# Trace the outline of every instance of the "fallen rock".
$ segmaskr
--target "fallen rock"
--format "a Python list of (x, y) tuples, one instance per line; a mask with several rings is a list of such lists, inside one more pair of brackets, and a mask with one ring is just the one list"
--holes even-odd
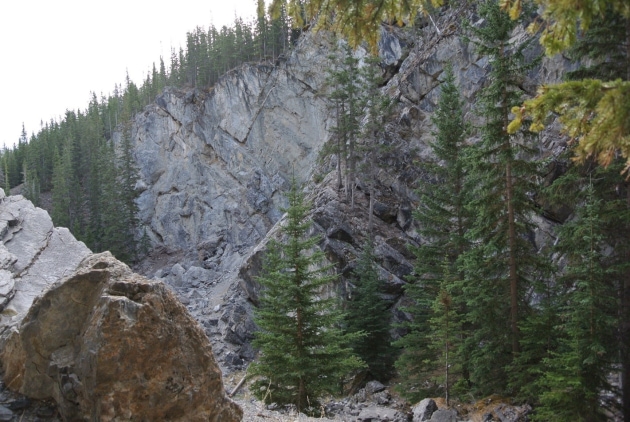
[(361, 410), (356, 420), (362, 422), (400, 422), (407, 421), (407, 416), (400, 412), (394, 409), (386, 407), (376, 406), (370, 406)]
[(102, 420), (239, 421), (243, 415), (241, 409), (226, 397), (222, 382), (222, 376), (213, 356), (208, 338), (182, 305), (163, 283), (149, 280), (136, 274), (107, 253), (87, 256), (72, 275), (51, 285), (45, 293), (34, 301), (18, 330), (13, 331), (2, 353), (6, 384), (10, 388), (35, 399), (55, 399), (64, 420)]
[(436, 402), (430, 398), (425, 398), (412, 408), (413, 416), (413, 422), (424, 422), (430, 420), (434, 412), (436, 412), (438, 409)]
[(372, 394), (380, 392), (386, 389), (386, 387), (381, 383), (378, 381), (374, 380), (367, 383), (365, 389), (368, 394)]
[(457, 412), (452, 409), (441, 409), (434, 412), (429, 422), (456, 422), (457, 418)]

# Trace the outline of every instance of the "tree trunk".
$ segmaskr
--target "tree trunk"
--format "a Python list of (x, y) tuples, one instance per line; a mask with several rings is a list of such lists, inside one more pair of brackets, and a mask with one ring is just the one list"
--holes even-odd
[[(342, 175), (342, 169), (341, 165), (342, 157), (341, 150), (342, 152), (341, 142), (341, 138), (337, 133), (337, 190), (339, 191), (343, 188)], [(336, 116), (337, 124), (339, 124), (339, 106), (337, 103), (336, 110)]]
[[(630, 421), (630, 270), (626, 270), (621, 287), (621, 304), (620, 327), (621, 349), (621, 373), (622, 411), (625, 421)], [(630, 81), (630, 19), (626, 19), (626, 41), (627, 49), (626, 53), (627, 71), (627, 81)], [(626, 189), (626, 206), (630, 210), (630, 182), (626, 181), (625, 185)], [(630, 263), (630, 251), (628, 251), (626, 260)]]
[(512, 165), (509, 161), (506, 166), (506, 192), (508, 211), (508, 225), (509, 247), (509, 269), (510, 291), (510, 315), (512, 338), (512, 352), (516, 355), (519, 351), (519, 339), (518, 316), (518, 278), (516, 252), (516, 233), (513, 196)]
[[(626, 270), (621, 282), (620, 303), (620, 338), (621, 346), (620, 350), (621, 356), (621, 383), (622, 405), (622, 412), (625, 420), (630, 422), (630, 270)], [(627, 208), (630, 209), (630, 182), (625, 182), (626, 192)], [(630, 263), (630, 250), (626, 254), (626, 261)]]

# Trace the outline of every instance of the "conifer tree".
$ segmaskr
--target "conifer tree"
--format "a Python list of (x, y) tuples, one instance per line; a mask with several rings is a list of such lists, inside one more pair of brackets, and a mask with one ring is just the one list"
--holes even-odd
[(449, 406), (454, 383), (462, 385), (466, 380), (461, 378), (463, 367), (463, 361), (460, 351), (462, 341), (461, 320), (457, 305), (453, 299), (453, 295), (458, 277), (454, 277), (451, 272), (453, 266), (449, 261), (449, 256), (444, 256), (442, 276), (437, 286), (437, 294), (432, 305), (432, 317), (429, 322), (432, 334), (428, 348), (434, 351), (436, 357), (434, 364), (439, 368), (434, 378), (443, 388), (446, 405)]
[(376, 200), (376, 188), (378, 176), (381, 169), (378, 158), (379, 154), (386, 152), (388, 148), (382, 141), (393, 102), (389, 96), (383, 94), (381, 90), (383, 83), (382, 71), (380, 65), (380, 57), (370, 56), (364, 60), (364, 64), (359, 72), (362, 82), (360, 91), (363, 98), (361, 106), (365, 106), (365, 117), (362, 121), (362, 125), (359, 138), (361, 142), (357, 148), (357, 155), (363, 158), (363, 162), (358, 168), (358, 176), (364, 180), (368, 187), (369, 202), (368, 219), (368, 235), (372, 237), (374, 204)]
[(285, 223), (280, 230), (285, 239), (281, 242), (271, 242), (268, 247), (262, 274), (258, 280), (262, 287), (259, 306), (255, 312), (255, 322), (260, 327), (252, 344), (260, 350), (259, 360), (251, 367), (250, 375), (260, 377), (254, 384), (255, 394), (269, 402), (281, 404), (294, 404), (298, 411), (312, 412), (322, 394), (337, 392), (341, 378), (364, 365), (354, 354), (349, 345), (363, 333), (343, 333), (339, 325), (344, 317), (337, 305), (336, 298), (317, 298), (318, 294), (335, 279), (329, 266), (322, 266), (323, 252), (314, 249), (319, 239), (308, 235), (311, 224), (308, 220), (308, 206), (294, 179), (288, 198), (289, 205)]
[(392, 375), (394, 351), (391, 345), (390, 332), (390, 320), (391, 316), (386, 303), (381, 296), (383, 292), (383, 283), (379, 278), (376, 266), (372, 240), (369, 238), (358, 260), (357, 266), (353, 272), (355, 285), (350, 294), (350, 298), (347, 302), (346, 331), (350, 333), (365, 332), (365, 336), (359, 338), (352, 343), (353, 350), (367, 365), (369, 373), (376, 379), (383, 381), (388, 379)]
[(413, 321), (406, 325), (409, 333), (396, 343), (403, 349), (396, 366), (401, 376), (401, 391), (411, 399), (419, 399), (425, 394), (436, 391), (419, 388), (435, 384), (435, 363), (442, 351), (429, 348), (435, 335), (431, 320), (438, 317), (433, 314), (443, 292), (447, 292), (453, 308), (462, 307), (463, 300), (460, 286), (456, 287), (463, 277), (457, 262), (469, 246), (465, 236), (470, 224), (470, 216), (465, 206), (469, 199), (469, 188), (466, 184), (465, 152), (467, 148), (465, 144), (466, 126), (463, 115), (463, 105), (451, 67), (447, 65), (438, 104), (432, 120), (435, 125), (434, 140), (431, 144), (435, 157), (433, 162), (422, 164), (427, 176), (418, 181), (419, 187), (420, 204), (413, 215), (419, 226), (418, 231), (427, 242), (415, 249), (416, 261), (413, 278), (405, 288), (406, 292), (415, 304), (407, 310), (413, 316)]
[[(328, 83), (330, 87), (329, 98), (332, 102), (335, 109), (335, 125), (332, 130), (336, 139), (336, 145), (321, 152), (325, 155), (330, 154), (337, 154), (338, 190), (345, 184), (346, 200), (353, 204), (356, 166), (357, 158), (356, 144), (363, 110), (364, 100), (361, 96), (361, 89), (365, 86), (359, 70), (359, 60), (354, 55), (350, 47), (344, 43), (334, 57), (338, 57), (336, 66), (330, 69)], [(342, 161), (345, 168), (342, 176)]]
[[(530, 307), (525, 295), (533, 289), (544, 287), (545, 270), (549, 266), (539, 258), (534, 245), (527, 239), (531, 228), (531, 216), (536, 210), (529, 194), (537, 190), (536, 183), (538, 164), (532, 159), (536, 156), (528, 137), (522, 134), (510, 135), (507, 131), (510, 109), (521, 101), (520, 83), (524, 75), (536, 62), (526, 63), (523, 52), (531, 40), (515, 45), (511, 37), (517, 23), (501, 10), (496, 1), (486, 0), (479, 5), (479, 14), (485, 20), (481, 27), (468, 27), (479, 54), (488, 56), (491, 67), (488, 86), (482, 91), (479, 102), (481, 115), (485, 120), (481, 128), (481, 140), (471, 148), (468, 158), (469, 177), (467, 182), (471, 189), (471, 200), (468, 204), (468, 211), (476, 218), (466, 236), (475, 245), (463, 258), (465, 277), (462, 293), (466, 299), (466, 317), (473, 330), (467, 341), (467, 354), (470, 358), (471, 378), (477, 392), (484, 394), (508, 392), (508, 374), (519, 374), (518, 368), (507, 369), (519, 355), (522, 338), (519, 328)], [(521, 385), (512, 385), (513, 390)]]
[(606, 250), (603, 202), (597, 199), (593, 185), (589, 184), (586, 191), (586, 204), (578, 209), (576, 219), (561, 226), (558, 233), (559, 239), (558, 249), (566, 256), (567, 266), (558, 283), (566, 287), (561, 297), (560, 320), (552, 332), (559, 340), (558, 348), (544, 362), (544, 373), (536, 383), (542, 404), (536, 408), (535, 420), (579, 421), (607, 421), (605, 411), (610, 409), (611, 403), (602, 400), (601, 393), (612, 389), (607, 377), (613, 372), (618, 350), (615, 339), (618, 307), (613, 268), (607, 263)]
[(71, 161), (70, 148), (66, 147), (61, 154), (56, 149), (55, 154), (52, 185), (53, 185), (52, 198), (53, 206), (51, 216), (56, 226), (66, 227), (71, 229), (75, 223), (73, 206), (76, 205), (73, 200), (73, 195), (72, 190), (77, 188), (71, 168)]
[(35, 206), (40, 206), (40, 187), (39, 180), (35, 171), (28, 167), (25, 161), (23, 165), (24, 181), (24, 187), (23, 192), (25, 197), (31, 201)]

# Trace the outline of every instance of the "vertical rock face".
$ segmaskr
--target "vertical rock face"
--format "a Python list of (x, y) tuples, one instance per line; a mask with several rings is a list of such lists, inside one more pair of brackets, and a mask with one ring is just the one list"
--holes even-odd
[(287, 181), (293, 173), (302, 181), (309, 177), (320, 148), (327, 139), (328, 114), (325, 101), (316, 94), (326, 77), (325, 66), (329, 49), (324, 38), (316, 37), (302, 43), (284, 60), (275, 64), (248, 65), (226, 74), (210, 91), (194, 90), (182, 91), (168, 88), (143, 114), (136, 116), (132, 132), (136, 159), (140, 169), (138, 188), (143, 191), (139, 199), (140, 218), (154, 244), (170, 252), (182, 252), (187, 255), (187, 261), (215, 272), (217, 276), (228, 271), (245, 251), (258, 243), (282, 214), (280, 208), (285, 204), (281, 192), (287, 188)]
[(8, 386), (34, 398), (54, 398), (65, 420), (108, 421), (119, 420), (240, 421), (242, 411), (224, 395), (221, 373), (216, 364), (207, 337), (174, 296), (162, 283), (148, 281), (106, 253), (87, 257), (75, 272), (66, 279), (55, 283), (41, 296), (36, 299), (22, 323), (19, 332), (14, 333), (7, 342), (2, 358), (5, 369), (5, 381)]

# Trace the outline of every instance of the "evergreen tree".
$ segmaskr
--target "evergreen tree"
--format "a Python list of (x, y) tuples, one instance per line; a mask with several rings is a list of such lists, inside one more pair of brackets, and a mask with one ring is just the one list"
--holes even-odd
[(255, 394), (269, 402), (297, 405), (298, 411), (312, 411), (323, 394), (337, 391), (341, 378), (364, 365), (353, 354), (349, 344), (357, 339), (362, 333), (344, 334), (339, 326), (344, 316), (338, 308), (336, 298), (317, 298), (321, 290), (334, 281), (335, 276), (330, 275), (330, 267), (322, 267), (323, 255), (322, 251), (313, 251), (319, 239), (307, 236), (311, 224), (307, 219), (308, 207), (294, 180), (288, 196), (289, 205), (285, 222), (280, 231), (287, 238), (281, 243), (273, 242), (269, 244), (262, 274), (258, 280), (262, 287), (260, 305), (255, 312), (255, 321), (260, 328), (255, 334), (254, 346), (260, 349), (260, 359), (252, 365), (250, 375), (260, 377), (254, 384)]
[(467, 381), (461, 377), (463, 369), (462, 364), (463, 360), (460, 351), (462, 341), (461, 316), (458, 312), (457, 305), (453, 299), (454, 283), (458, 278), (451, 275), (452, 264), (447, 256), (444, 258), (442, 276), (437, 287), (437, 294), (432, 305), (432, 316), (429, 322), (432, 334), (429, 338), (430, 342), (427, 346), (436, 356), (434, 363), (438, 368), (433, 380), (443, 387), (446, 405), (449, 406), (454, 383), (462, 385)]
[(357, 338), (352, 344), (353, 351), (367, 364), (368, 370), (372, 377), (379, 380), (387, 380), (392, 375), (394, 351), (391, 345), (390, 332), (390, 320), (391, 316), (387, 304), (381, 296), (383, 292), (383, 283), (379, 278), (375, 262), (374, 263), (373, 241), (369, 238), (358, 260), (357, 266), (353, 272), (355, 285), (350, 294), (350, 298), (347, 302), (346, 331), (350, 333), (366, 332), (366, 336)]
[(124, 126), (122, 133), (117, 160), (118, 178), (119, 206), (119, 216), (123, 229), (121, 245), (125, 244), (123, 257), (119, 258), (128, 262), (136, 259), (137, 255), (137, 243), (135, 237), (136, 230), (138, 226), (138, 207), (136, 201), (138, 194), (135, 188), (136, 183), (138, 179), (138, 170), (133, 157), (133, 147), (129, 133), (130, 127)]
[[(335, 66), (329, 70), (328, 80), (329, 90), (329, 97), (335, 109), (335, 124), (332, 129), (336, 139), (336, 145), (323, 150), (322, 155), (337, 154), (338, 190), (345, 184), (346, 200), (354, 205), (354, 191), (357, 156), (356, 146), (363, 110), (364, 100), (361, 96), (361, 89), (364, 85), (359, 69), (359, 62), (348, 45), (344, 43), (341, 47), (341, 52), (336, 51), (333, 57), (337, 58)], [(342, 162), (345, 170), (342, 178)]]
[(272, 11), (286, 9), (292, 21), (293, 26), (299, 28), (312, 23), (317, 29), (324, 28), (329, 28), (339, 33), (354, 47), (360, 45), (363, 41), (367, 41), (373, 52), (377, 51), (377, 45), (380, 34), (381, 26), (383, 22), (412, 22), (419, 11), (426, 13), (433, 7), (441, 6), (444, 0), (385, 0), (375, 3), (370, 0), (273, 0), (268, 8)]
[[(533, 120), (530, 129), (534, 131), (542, 131), (549, 115), (557, 115), (567, 134), (578, 142), (575, 152), (578, 159), (583, 160), (592, 156), (605, 167), (614, 161), (618, 150), (626, 160), (626, 172), (630, 166), (630, 147), (628, 141), (630, 134), (630, 78), (630, 6), (627, 0), (560, 0), (535, 0), (542, 7), (543, 29), (540, 41), (549, 56), (560, 53), (574, 46), (586, 31), (597, 28), (610, 36), (608, 29), (617, 28), (617, 36), (607, 39), (606, 56), (610, 58), (603, 61), (595, 60), (595, 66), (601, 71), (604, 64), (622, 64), (621, 68), (610, 67), (608, 74), (599, 73), (598, 78), (591, 78), (588, 71), (582, 72), (586, 78), (541, 87), (539, 94), (513, 110), (516, 117), (510, 125), (510, 131), (516, 131), (527, 117)], [(513, 16), (520, 14), (521, 0), (503, 0), (504, 7), (510, 8)], [(596, 44), (592, 49), (593, 55), (604, 50)], [(537, 30), (540, 21), (531, 26)], [(626, 416), (630, 418), (630, 404)]]
[(365, 181), (368, 188), (369, 201), (368, 222), (368, 235), (372, 237), (374, 206), (376, 198), (378, 176), (384, 164), (378, 158), (380, 154), (387, 152), (388, 148), (382, 140), (385, 135), (385, 128), (391, 113), (392, 100), (380, 90), (384, 84), (380, 62), (380, 58), (375, 56), (369, 56), (360, 70), (359, 74), (362, 80), (360, 91), (363, 98), (362, 104), (365, 108), (365, 115), (359, 135), (360, 143), (357, 148), (357, 155), (364, 158), (362, 163), (358, 168), (358, 176)]
[(40, 187), (39, 180), (35, 171), (28, 167), (25, 161), (23, 166), (24, 182), (23, 195), (28, 199), (36, 206), (40, 206)]
[[(415, 249), (416, 263), (412, 282), (404, 287), (406, 292), (415, 304), (406, 310), (413, 316), (413, 321), (405, 325), (409, 333), (396, 343), (403, 349), (396, 366), (401, 376), (401, 392), (411, 399), (421, 399), (423, 395), (437, 392), (431, 387), (436, 385), (435, 364), (442, 354), (442, 349), (429, 348), (435, 336), (433, 322), (441, 320), (434, 312), (438, 309), (450, 315), (458, 307), (463, 312), (464, 300), (461, 286), (463, 275), (459, 267), (459, 259), (469, 246), (465, 236), (470, 225), (470, 215), (465, 206), (470, 199), (470, 187), (466, 185), (467, 175), (465, 166), (466, 150), (465, 138), (466, 132), (462, 102), (451, 67), (446, 66), (437, 109), (432, 118), (435, 127), (434, 140), (431, 144), (435, 157), (435, 161), (423, 164), (426, 177), (418, 180), (420, 204), (413, 215), (419, 226), (418, 232), (427, 242)], [(447, 294), (452, 307), (446, 312), (440, 305)]]
[[(535, 62), (526, 64), (523, 52), (532, 39), (515, 46), (512, 40), (512, 32), (517, 23), (501, 10), (496, 1), (487, 0), (479, 5), (479, 14), (485, 21), (481, 27), (468, 27), (479, 54), (488, 56), (491, 67), (488, 86), (484, 88), (479, 101), (481, 115), (485, 120), (481, 130), (481, 140), (470, 149), (468, 186), (472, 187), (468, 210), (476, 218), (466, 236), (475, 245), (463, 258), (465, 277), (462, 292), (466, 300), (466, 318), (473, 330), (467, 341), (467, 354), (470, 358), (471, 379), (477, 392), (484, 394), (508, 392), (508, 374), (518, 375), (521, 371), (511, 366), (521, 351), (522, 336), (519, 327), (531, 310), (527, 297), (533, 289), (544, 290), (545, 270), (550, 266), (538, 256), (535, 246), (529, 239), (531, 228), (531, 216), (536, 210), (529, 195), (537, 190), (538, 165), (533, 159), (536, 152), (529, 143), (528, 137), (522, 134), (510, 135), (507, 131), (510, 109), (521, 101), (520, 81)], [(514, 382), (510, 387), (514, 391), (523, 386)], [(534, 358), (535, 351), (527, 350), (527, 356)]]
[(55, 162), (53, 170), (52, 211), (51, 216), (56, 226), (66, 227), (72, 229), (76, 221), (75, 216), (76, 209), (73, 207), (77, 205), (74, 200), (74, 192), (78, 189), (76, 181), (73, 176), (71, 165), (71, 159), (70, 148), (66, 147), (62, 153), (55, 151)]
[(601, 399), (601, 392), (613, 390), (606, 377), (614, 371), (618, 351), (615, 340), (618, 307), (613, 268), (608, 266), (605, 238), (605, 225), (602, 218), (604, 212), (602, 200), (597, 200), (594, 187), (591, 183), (586, 190), (586, 205), (579, 208), (576, 219), (561, 226), (558, 233), (560, 242), (558, 248), (567, 258), (567, 267), (558, 282), (565, 287), (560, 308), (560, 320), (552, 332), (559, 340), (559, 347), (545, 360), (544, 372), (536, 384), (540, 397), (541, 405), (536, 409), (535, 420), (580, 421), (607, 421), (606, 410), (610, 410), (611, 403), (607, 403)]

